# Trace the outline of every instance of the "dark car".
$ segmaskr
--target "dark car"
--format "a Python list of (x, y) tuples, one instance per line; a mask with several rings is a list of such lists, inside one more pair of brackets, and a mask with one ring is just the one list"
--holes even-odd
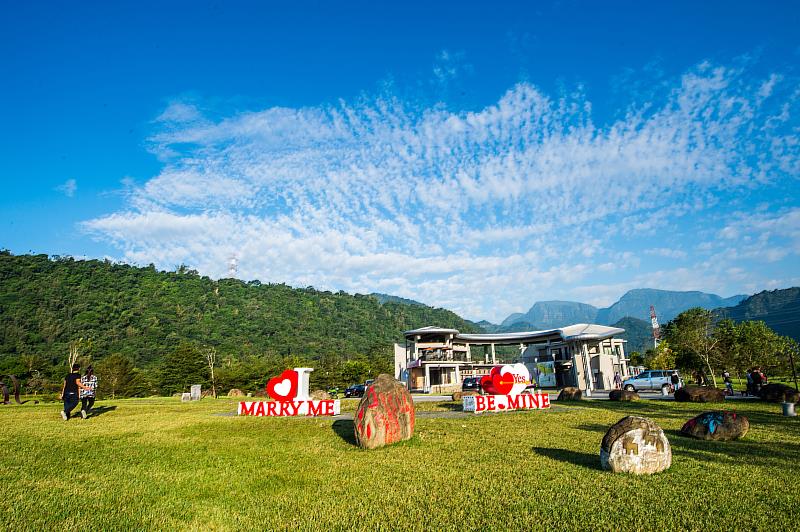
[(356, 384), (350, 386), (345, 389), (344, 394), (345, 398), (354, 397), (361, 397), (364, 395), (366, 387), (362, 384)]
[(481, 377), (467, 377), (463, 379), (462, 386), (462, 392), (471, 391), (477, 392), (481, 392), (481, 384), (480, 386)]

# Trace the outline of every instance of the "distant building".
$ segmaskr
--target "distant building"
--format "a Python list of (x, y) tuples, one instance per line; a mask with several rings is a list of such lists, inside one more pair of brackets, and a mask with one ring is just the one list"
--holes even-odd
[[(397, 377), (408, 385), (411, 391), (438, 393), (449, 393), (460, 389), (463, 378), (486, 375), (497, 363), (496, 346), (516, 346), (520, 351), (515, 361), (524, 363), (529, 369), (532, 379), (543, 387), (575, 386), (584, 390), (611, 389), (615, 372), (619, 372), (623, 378), (629, 376), (628, 361), (625, 357), (624, 346), (625, 341), (614, 336), (624, 333), (624, 329), (590, 324), (576, 324), (551, 330), (497, 334), (462, 334), (457, 330), (430, 326), (405, 332), (406, 346), (395, 345), (395, 372)], [(473, 350), (483, 347), (482, 357), (473, 358)]]

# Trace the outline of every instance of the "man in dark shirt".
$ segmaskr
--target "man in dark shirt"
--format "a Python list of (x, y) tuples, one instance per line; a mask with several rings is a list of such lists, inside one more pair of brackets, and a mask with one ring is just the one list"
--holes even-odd
[(81, 377), (79, 364), (73, 364), (71, 373), (66, 376), (62, 387), (61, 398), (64, 404), (64, 407), (61, 413), (63, 420), (69, 420), (71, 411), (79, 404), (79, 389), (89, 390), (90, 388), (84, 385), (80, 381)]

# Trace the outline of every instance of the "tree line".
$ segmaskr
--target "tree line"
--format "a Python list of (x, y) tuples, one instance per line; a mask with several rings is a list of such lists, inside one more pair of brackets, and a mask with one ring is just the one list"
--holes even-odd
[[(31, 393), (53, 393), (59, 389), (70, 355), (85, 367), (91, 362), (102, 381), (100, 392), (121, 396), (168, 395), (188, 390), (190, 384), (214, 385), (224, 393), (231, 387), (254, 392), (263, 388), (265, 379), (289, 367), (312, 366), (311, 387), (345, 386), (385, 372), (393, 373), (393, 342), (403, 342), (403, 331), (432, 324), (459, 329), (465, 332), (481, 332), (478, 327), (447, 310), (388, 301), (383, 303), (373, 296), (232, 279), (213, 280), (181, 265), (171, 272), (110, 262), (41, 255), (16, 255), (0, 250), (0, 375), (17, 374)], [(211, 349), (215, 355), (213, 383), (207, 356)]]
[(700, 373), (716, 386), (718, 377), (724, 370), (743, 378), (747, 370), (756, 367), (761, 367), (769, 374), (785, 376), (791, 374), (788, 352), (797, 353), (798, 343), (791, 338), (779, 335), (762, 321), (748, 321), (736, 322), (730, 319), (720, 319), (714, 311), (694, 307), (682, 313), (665, 325), (662, 330), (662, 340), (655, 349), (650, 349), (643, 356), (634, 352), (631, 357), (634, 364), (639, 363), (653, 369), (678, 369), (687, 374)]

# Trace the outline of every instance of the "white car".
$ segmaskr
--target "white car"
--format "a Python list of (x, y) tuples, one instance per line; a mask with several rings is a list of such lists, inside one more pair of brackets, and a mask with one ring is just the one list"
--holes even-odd
[(634, 377), (626, 379), (623, 383), (623, 389), (630, 391), (653, 390), (660, 390), (665, 394), (669, 393), (672, 388), (671, 376), (678, 373), (677, 370), (646, 370)]

